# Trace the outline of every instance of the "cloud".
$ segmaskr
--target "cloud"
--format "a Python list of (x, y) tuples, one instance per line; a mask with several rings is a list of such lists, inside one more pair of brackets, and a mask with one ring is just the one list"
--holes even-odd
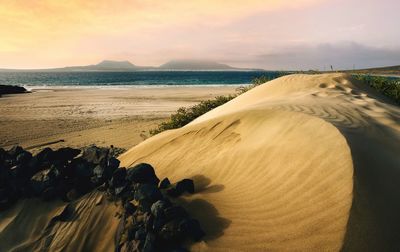
[(336, 69), (344, 69), (361, 68), (396, 65), (400, 65), (400, 48), (395, 49), (381, 48), (368, 46), (352, 42), (343, 42), (339, 43), (325, 43), (314, 46), (306, 45), (296, 46), (283, 48), (275, 51), (259, 55), (253, 58), (253, 63), (271, 69), (282, 69), (305, 70), (311, 69), (328, 70), (331, 64)]

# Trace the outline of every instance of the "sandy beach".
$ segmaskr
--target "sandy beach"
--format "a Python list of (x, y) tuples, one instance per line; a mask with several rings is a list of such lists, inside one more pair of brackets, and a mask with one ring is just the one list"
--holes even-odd
[(233, 86), (221, 87), (209, 86), (211, 87), (159, 87), (105, 88), (69, 88), (35, 89), (29, 94), (7, 95), (0, 98), (0, 147), (8, 148), (14, 145), (19, 145), (34, 152), (45, 147), (58, 148), (64, 146), (80, 147), (92, 144), (103, 146), (113, 145), (120, 148), (128, 149), (142, 141), (148, 136), (148, 130), (157, 126), (157, 124), (168, 118), (170, 114), (180, 107), (193, 105), (202, 100), (212, 98), (219, 95), (233, 94), (237, 88)]

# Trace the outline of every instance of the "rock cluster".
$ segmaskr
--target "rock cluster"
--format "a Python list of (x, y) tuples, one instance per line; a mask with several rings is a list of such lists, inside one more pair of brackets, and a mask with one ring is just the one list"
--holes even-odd
[(184, 208), (173, 203), (172, 199), (180, 196), (185, 193), (193, 194), (195, 190), (193, 181), (189, 179), (184, 179), (172, 185), (167, 177), (160, 182), (156, 175), (154, 169), (150, 164), (142, 163), (127, 169), (123, 167), (119, 168), (119, 162), (115, 157), (114, 148), (103, 148), (91, 146), (84, 149), (62, 148), (53, 150), (47, 147), (34, 156), (18, 145), (9, 150), (0, 149), (0, 210), (8, 208), (20, 198), (39, 197), (45, 200), (61, 199), (65, 201), (71, 201), (96, 188), (105, 191), (109, 198), (121, 202), (123, 210), (119, 227), (116, 237), (116, 251), (187, 251), (180, 246), (186, 241), (198, 241), (205, 235), (198, 221), (190, 217)]
[(23, 87), (18, 86), (4, 85), (0, 85), (0, 97), (4, 94), (12, 94), (21, 93), (25, 93), (28, 91)]
[(177, 197), (185, 193), (194, 193), (194, 186), (193, 181), (189, 179), (185, 179), (175, 184), (171, 184), (167, 178), (161, 181), (158, 179), (152, 166), (148, 164), (142, 163), (128, 169), (122, 168), (115, 171), (110, 181), (109, 193), (121, 199), (124, 208), (117, 237), (117, 250), (122, 252), (129, 251), (187, 251), (179, 246), (187, 240), (199, 241), (204, 235), (204, 233), (200, 226), (199, 222), (189, 216), (185, 209), (180, 206), (173, 204), (169, 197)]
[(72, 200), (90, 191), (94, 188), (108, 181), (119, 166), (119, 161), (113, 156), (113, 149), (90, 146), (82, 150), (70, 148), (61, 148), (57, 150), (46, 148), (34, 156), (20, 146), (16, 146), (7, 151), (0, 148), (0, 209), (5, 209), (20, 198), (33, 197), (40, 197), (45, 200), (51, 200), (57, 198), (67, 201)]

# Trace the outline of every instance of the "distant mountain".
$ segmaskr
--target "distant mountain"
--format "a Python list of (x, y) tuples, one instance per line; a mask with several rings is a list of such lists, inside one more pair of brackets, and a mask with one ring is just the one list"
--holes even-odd
[(228, 65), (212, 61), (200, 60), (173, 60), (166, 63), (158, 67), (146, 66), (139, 66), (135, 65), (128, 61), (117, 61), (105, 60), (95, 65), (79, 66), (73, 66), (60, 68), (44, 69), (28, 69), (24, 70), (8, 69), (0, 69), (0, 71), (46, 71), (50, 72), (59, 71), (67, 72), (82, 71), (119, 71), (123, 72), (136, 71), (203, 71), (242, 71), (248, 71), (261, 70), (259, 69), (235, 68)]
[(218, 63), (213, 61), (197, 60), (173, 60), (164, 64), (159, 67), (160, 69), (173, 70), (233, 70), (237, 68), (235, 68), (225, 64)]
[(347, 72), (362, 74), (368, 74), (383, 75), (387, 75), (400, 76), (400, 65), (398, 65), (396, 66), (379, 67), (373, 68), (364, 69), (352, 70), (348, 70), (344, 72)]
[(105, 60), (95, 65), (67, 67), (54, 69), (51, 70), (72, 71), (132, 71), (146, 69), (149, 67), (143, 67), (137, 66), (128, 61), (117, 61)]

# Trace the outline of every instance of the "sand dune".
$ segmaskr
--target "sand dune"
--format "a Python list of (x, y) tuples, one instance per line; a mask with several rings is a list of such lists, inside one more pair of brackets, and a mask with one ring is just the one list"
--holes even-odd
[[(157, 167), (159, 176), (168, 176), (174, 180), (189, 176), (207, 181), (205, 188), (201, 188), (199, 194), (186, 199), (189, 208), (197, 218), (201, 220), (208, 235), (204, 243), (195, 245), (192, 249), (252, 251), (268, 250), (333, 251), (343, 249), (360, 251), (399, 247), (399, 240), (395, 239), (400, 228), (398, 215), (399, 209), (400, 187), (396, 186), (400, 181), (399, 109), (387, 103), (383, 98), (359, 84), (350, 82), (349, 76), (339, 74), (320, 75), (292, 75), (269, 82), (250, 91), (199, 118), (184, 128), (164, 133), (148, 140), (124, 154), (121, 159), (123, 165), (128, 166), (138, 162), (148, 162)], [(207, 205), (206, 210), (202, 209), (201, 205)]]
[[(341, 74), (325, 74), (321, 75), (292, 75), (280, 78), (255, 88), (224, 105), (204, 115), (183, 128), (162, 133), (145, 141), (131, 149), (120, 157), (121, 165), (128, 167), (138, 162), (147, 162), (153, 165), (160, 178), (167, 176), (173, 181), (189, 177), (195, 180), (197, 194), (183, 197), (180, 202), (194, 218), (198, 218), (207, 234), (204, 241), (190, 246), (193, 251), (335, 251), (342, 249), (348, 251), (385, 251), (400, 247), (398, 236), (400, 229), (400, 144), (400, 109), (363, 85), (351, 81), (349, 76)], [(113, 217), (115, 206), (105, 201), (98, 205), (98, 193), (92, 193), (74, 203), (77, 207), (73, 219), (53, 225), (51, 218), (63, 209), (64, 204), (56, 203), (41, 205), (31, 200), (21, 202), (0, 216), (0, 244), (9, 250), (24, 251), (28, 248), (70, 251), (111, 251), (117, 219)]]

